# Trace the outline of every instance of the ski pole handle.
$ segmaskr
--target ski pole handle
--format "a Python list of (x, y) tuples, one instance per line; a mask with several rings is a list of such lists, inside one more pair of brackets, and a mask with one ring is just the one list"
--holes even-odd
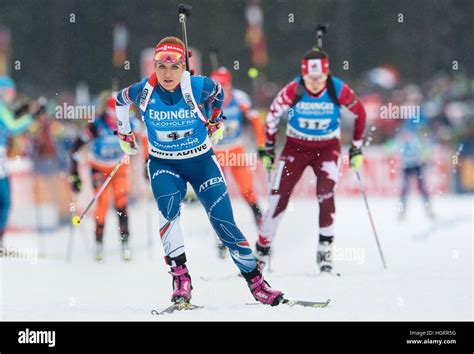
[(327, 32), (327, 25), (317, 25), (315, 29), (316, 30), (317, 44), (317, 48), (318, 46), (321, 50), (323, 46), (323, 34), (326, 34)]
[(178, 4), (179, 21), (182, 25), (182, 29), (184, 42), (185, 46), (185, 56), (186, 68), (189, 72), (190, 69), (189, 60), (189, 53), (187, 35), (186, 22), (187, 18), (189, 18), (191, 14), (192, 7), (189, 5), (184, 4), (180, 4), (179, 6)]
[(189, 18), (191, 15), (192, 6), (185, 4), (179, 4), (178, 7), (178, 11), (180, 15), (184, 15), (187, 18)]

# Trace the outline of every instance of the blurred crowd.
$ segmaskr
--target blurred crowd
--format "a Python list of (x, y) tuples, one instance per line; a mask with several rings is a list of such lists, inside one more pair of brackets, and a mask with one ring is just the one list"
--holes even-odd
[[(423, 127), (432, 142), (457, 149), (463, 144), (473, 143), (474, 139), (474, 79), (469, 77), (465, 73), (456, 71), (449, 73), (442, 72), (435, 75), (429, 80), (420, 84), (400, 79), (396, 70), (392, 68), (377, 68), (368, 72), (366, 76), (355, 85), (356, 90), (364, 101), (368, 114), (368, 129), (373, 128), (367, 132), (371, 142), (378, 144), (383, 143), (392, 138), (408, 118)], [(390, 104), (398, 107), (405, 106), (420, 107), (419, 117), (410, 117), (403, 119), (384, 119), (380, 116), (381, 108)]]
[[(396, 70), (388, 67), (381, 67), (370, 71), (353, 84), (356, 91), (364, 102), (368, 115), (365, 146), (385, 144), (398, 133), (403, 124), (407, 124), (407, 119), (383, 119), (380, 113), (383, 108), (390, 104), (394, 106), (420, 106), (420, 116), (418, 120), (411, 119), (411, 124), (419, 124), (425, 135), (432, 143), (444, 145), (455, 151), (474, 150), (474, 81), (462, 72), (457, 72), (453, 74), (441, 73), (433, 76), (429, 81), (418, 84), (400, 79)], [(35, 199), (37, 203), (47, 202), (53, 198), (61, 211), (61, 220), (67, 222), (70, 215), (66, 201), (70, 199), (70, 192), (67, 180), (70, 163), (69, 152), (74, 141), (88, 123), (88, 119), (65, 119), (57, 116), (57, 109), (65, 104), (69, 106), (85, 103), (100, 110), (99, 94), (87, 98), (87, 102), (77, 93), (63, 92), (52, 98), (31, 99), (22, 95), (19, 87), (19, 93), (11, 108), (18, 115), (31, 103), (39, 104), (44, 108), (25, 134), (10, 138), (8, 155), (11, 160), (20, 157), (29, 157), (33, 164), (32, 168), (37, 186)], [(352, 120), (342, 119), (343, 130), (342, 143), (348, 144), (352, 130)], [(261, 119), (266, 116), (266, 107), (260, 107)], [(284, 126), (279, 132), (284, 135)], [(51, 193), (52, 189), (58, 193)]]
[[(413, 121), (426, 129), (432, 142), (457, 149), (461, 144), (474, 144), (474, 79), (459, 71), (453, 74), (441, 73), (434, 75), (429, 81), (419, 84), (399, 79), (397, 71), (389, 68), (376, 68), (352, 84), (363, 101), (368, 114), (366, 137), (366, 144), (382, 144), (394, 136), (407, 119), (385, 119), (380, 116), (381, 109), (389, 104), (396, 106), (420, 106), (420, 118)], [(65, 92), (44, 101), (45, 111), (30, 129), (29, 134), (12, 138), (8, 156), (30, 156), (35, 163), (35, 172), (42, 174), (68, 170), (68, 152), (74, 140), (87, 123), (87, 119), (57, 119), (56, 108), (64, 105), (73, 106), (77, 104), (77, 94)], [(343, 142), (348, 144), (352, 128), (350, 119), (343, 119)], [(19, 94), (12, 109), (19, 110), (29, 99)], [(100, 93), (89, 99), (88, 105), (97, 106)], [(264, 119), (267, 107), (260, 107), (261, 118)]]

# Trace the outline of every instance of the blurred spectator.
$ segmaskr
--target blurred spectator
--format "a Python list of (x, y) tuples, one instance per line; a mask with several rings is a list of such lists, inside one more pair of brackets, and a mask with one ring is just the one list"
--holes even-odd
[(427, 214), (432, 220), (434, 216), (432, 208), (431, 200), (426, 183), (425, 174), (425, 169), (430, 162), (430, 152), (429, 141), (424, 135), (424, 130), (427, 125), (423, 122), (416, 123), (410, 120), (404, 122), (400, 130), (393, 139), (391, 139), (386, 143), (386, 147), (393, 153), (398, 153), (400, 157), (402, 170), (402, 186), (400, 198), (400, 202), (399, 217), (401, 221), (405, 218), (407, 209), (407, 202), (410, 189), (410, 181), (412, 178), (416, 180), (419, 191), (424, 203)]
[[(43, 210), (49, 208), (58, 213), (59, 223), (64, 224), (68, 223), (70, 218), (69, 205), (70, 196), (66, 174), (60, 174), (61, 168), (58, 156), (57, 141), (62, 132), (62, 127), (60, 123), (45, 112), (43, 112), (33, 124), (30, 129), (31, 145), (31, 155), (33, 162), (35, 194), (34, 199), (38, 210)], [(39, 228), (41, 225), (41, 219), (38, 219)], [(40, 213), (39, 218), (46, 216)]]
[(393, 74), (388, 82), (393, 89), (387, 90), (387, 83), (382, 78), (378, 78), (375, 74), (380, 73), (387, 77), (388, 73), (380, 68), (375, 69), (369, 71), (364, 82), (360, 84), (361, 92), (365, 92), (362, 99), (367, 108), (368, 114), (368, 126), (375, 126), (376, 130), (372, 137), (374, 143), (383, 143), (392, 137), (399, 131), (401, 126), (407, 118), (401, 119), (380, 119), (380, 108), (389, 104), (396, 106), (413, 106), (420, 107), (422, 118), (427, 120), (427, 132), (438, 143), (451, 146), (459, 143), (462, 134), (468, 125), (474, 110), (473, 80), (460, 71), (454, 74), (441, 73), (433, 76), (432, 80), (419, 84), (408, 82), (399, 82), (394, 86)]

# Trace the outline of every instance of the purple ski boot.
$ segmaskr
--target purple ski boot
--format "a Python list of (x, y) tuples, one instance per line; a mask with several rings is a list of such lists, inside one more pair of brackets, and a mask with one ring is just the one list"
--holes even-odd
[(191, 278), (187, 268), (184, 264), (180, 266), (172, 266), (170, 273), (173, 278), (172, 285), (173, 283), (173, 291), (171, 301), (175, 303), (189, 302), (191, 298), (191, 291), (193, 288), (191, 282)]
[(252, 294), (256, 300), (264, 304), (275, 306), (279, 305), (283, 299), (283, 293), (280, 291), (272, 289), (268, 283), (264, 279), (262, 275), (258, 269), (256, 269), (249, 273), (242, 274), (247, 281), (249, 287)]

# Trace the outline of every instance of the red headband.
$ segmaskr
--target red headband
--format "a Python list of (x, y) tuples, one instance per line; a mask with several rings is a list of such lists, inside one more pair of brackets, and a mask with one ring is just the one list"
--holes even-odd
[(156, 46), (155, 51), (155, 57), (154, 55), (155, 60), (166, 61), (172, 61), (174, 62), (183, 59), (185, 55), (185, 51), (184, 47), (178, 44), (170, 43), (164, 43)]
[(301, 62), (301, 72), (303, 77), (307, 75), (310, 75), (320, 73), (327, 75), (329, 72), (329, 62), (328, 58), (323, 58), (319, 59), (303, 59)]

